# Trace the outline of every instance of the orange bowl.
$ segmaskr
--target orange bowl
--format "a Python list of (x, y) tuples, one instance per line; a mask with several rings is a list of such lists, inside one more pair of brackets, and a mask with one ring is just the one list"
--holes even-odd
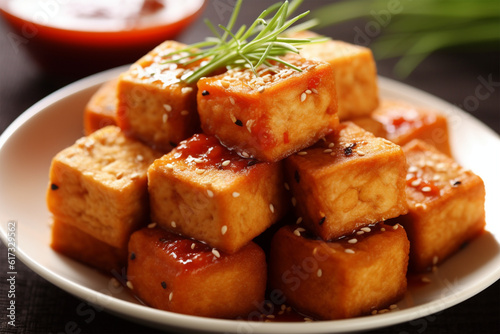
[(0, 0), (0, 12), (13, 29), (9, 37), (12, 45), (17, 48), (25, 48), (41, 67), (51, 74), (71, 76), (89, 74), (113, 67), (133, 62), (138, 59), (163, 41), (176, 38), (185, 28), (197, 18), (203, 9), (206, 1), (202, 0), (80, 0), (65, 1), (53, 0), (46, 1), (24, 0)]

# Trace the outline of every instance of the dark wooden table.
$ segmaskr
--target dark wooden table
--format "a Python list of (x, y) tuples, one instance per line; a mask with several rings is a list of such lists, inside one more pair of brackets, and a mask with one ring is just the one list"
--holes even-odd
[[(423, 62), (408, 78), (402, 79), (394, 76), (392, 70), (395, 60), (378, 61), (378, 74), (397, 80), (428, 92), (464, 109), (500, 134), (500, 44), (496, 50), (484, 52), (474, 50), (454, 50), (435, 54)], [(67, 331), (66, 325), (75, 321), (79, 330), (74, 333), (153, 333), (157, 331), (99, 311), (90, 323), (83, 322), (75, 311), (81, 301), (41, 278), (21, 263), (17, 264), (18, 271), (16, 299), (18, 303), (15, 329), (6, 324), (6, 309), (8, 305), (6, 276), (7, 270), (5, 245), (1, 245), (0, 276), (0, 333), (59, 333)], [(81, 77), (77, 75), (64, 77), (56, 77), (41, 70), (24, 51), (22, 46), (18, 49), (14, 48), (8, 37), (11, 29), (0, 19), (0, 133), (27, 108), (50, 93)], [(500, 333), (500, 281), (497, 282), (479, 294), (460, 304), (437, 314), (387, 328), (376, 330), (371, 333)], [(209, 2), (203, 15), (210, 18), (215, 22), (226, 23), (230, 15), (228, 10), (235, 1), (229, 0), (215, 0)], [(355, 40), (355, 27), (363, 27), (364, 22), (358, 21), (324, 29), (319, 32), (351, 43)], [(189, 44), (204, 37), (207, 31), (201, 22), (197, 22), (178, 38)], [(261, 1), (252, 1), (253, 6), (246, 6), (241, 15), (242, 19), (255, 17), (263, 6)], [(474, 99), (485, 80), (494, 83), (489, 87), (491, 95), (484, 99)], [(312, 8), (326, 2), (308, 1)]]

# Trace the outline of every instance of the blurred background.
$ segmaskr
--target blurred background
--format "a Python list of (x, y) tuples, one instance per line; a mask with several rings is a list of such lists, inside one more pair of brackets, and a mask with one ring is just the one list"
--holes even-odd
[[(165, 39), (175, 39), (188, 44), (203, 40), (210, 33), (201, 18), (206, 17), (216, 24), (227, 24), (236, 0), (139, 1), (135, 0), (76, 1), (56, 0), (0, 0), (1, 17), (0, 22), (0, 134), (17, 117), (34, 103), (56, 90), (87, 75), (120, 65), (131, 63)], [(317, 18), (322, 22), (316, 31), (329, 37), (372, 48), (376, 59), (379, 75), (397, 80), (435, 95), (473, 115), (500, 134), (500, 0), (354, 0), (342, 1), (306, 0), (298, 11), (311, 10), (310, 18)], [(19, 272), (18, 281), (19, 301), (24, 301), (20, 309), (17, 333), (61, 332), (65, 323), (75, 317), (75, 308), (80, 302), (24, 267)], [(438, 314), (372, 333), (444, 333), (449, 332), (472, 333), (500, 332), (500, 285), (499, 282), (466, 302)], [(149, 330), (101, 311), (91, 324), (83, 324), (82, 333), (134, 333)], [(252, 22), (261, 10), (276, 1), (246, 0), (237, 25)], [(0, 286), (0, 307), (6, 306), (6, 285)], [(2, 322), (0, 332), (10, 333), (13, 329)], [(2, 260), (1, 274), (6, 273)], [(2, 244), (0, 252), (5, 253), (5, 248)]]

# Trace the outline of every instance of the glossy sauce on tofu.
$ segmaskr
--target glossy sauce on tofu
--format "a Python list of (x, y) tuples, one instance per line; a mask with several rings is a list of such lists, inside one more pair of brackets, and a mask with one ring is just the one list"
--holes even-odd
[(205, 134), (196, 134), (191, 138), (182, 142), (174, 149), (173, 153), (175, 159), (184, 160), (186, 164), (197, 168), (206, 169), (228, 170), (234, 172), (240, 172), (246, 168), (255, 164), (257, 161), (253, 159), (246, 159), (241, 157), (236, 153), (222, 146), (216, 137), (204, 135)]

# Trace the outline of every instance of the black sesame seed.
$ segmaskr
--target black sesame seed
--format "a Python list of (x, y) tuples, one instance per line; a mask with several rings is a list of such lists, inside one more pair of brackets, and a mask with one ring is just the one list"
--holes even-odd
[(131, 260), (135, 260), (136, 256), (134, 252), (131, 252), (130, 258)]
[(243, 124), (241, 120), (236, 120), (235, 124), (241, 127), (243, 126)]
[(349, 156), (352, 155), (352, 148), (350, 147), (348, 147), (344, 149), (344, 154), (345, 156)]
[(258, 163), (258, 160), (253, 159), (249, 161), (247, 165), (248, 167), (249, 165), (249, 167), (254, 165)]
[(207, 90), (203, 90), (205, 91), (202, 91), (202, 96), (206, 96), (210, 94)]
[(164, 238), (160, 238), (159, 241), (163, 243), (167, 242), (168, 241)]
[(174, 142), (170, 141), (169, 143), (172, 147), (176, 147), (178, 145)]
[(166, 289), (167, 286), (166, 282), (162, 281), (161, 284), (162, 288), (165, 289)]
[(461, 185), (461, 181), (457, 181), (453, 183), (453, 186), (456, 187), (460, 185)]
[(296, 169), (294, 176), (295, 179), (298, 184), (300, 181), (300, 176), (298, 171)]
[(323, 225), (326, 219), (326, 216), (325, 216), (321, 218), (319, 222), (320, 227), (322, 225)]
[(60, 187), (55, 184), (51, 184), (51, 189), (53, 190), (55, 190), (60, 189), (58, 188)]

